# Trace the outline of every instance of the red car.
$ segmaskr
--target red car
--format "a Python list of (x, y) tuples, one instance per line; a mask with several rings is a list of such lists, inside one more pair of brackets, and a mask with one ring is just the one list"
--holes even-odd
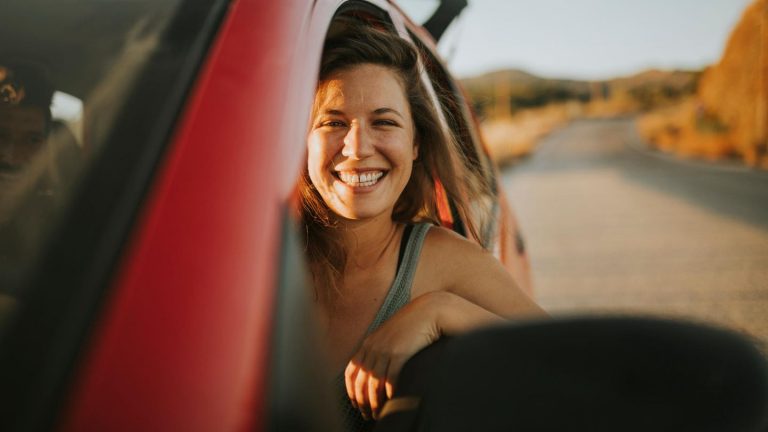
[[(323, 43), (337, 16), (352, 16), (410, 39), (421, 49), (429, 83), (446, 116), (446, 126), (458, 132), (463, 148), (479, 175), (497, 187), (486, 196), (476, 198), (476, 204), (493, 208), (497, 216), (483, 238), (524, 288), (530, 290), (527, 260), (518, 231), (462, 93), (437, 56), (432, 37), (388, 0), (16, 0), (3, 3), (0, 33), (0, 251), (0, 381), (2, 430), (127, 431), (192, 431), (259, 430), (329, 430), (336, 421), (327, 402), (313, 393), (324, 375), (314, 358), (311, 317), (307, 314), (304, 259), (298, 240), (292, 197), (305, 155), (305, 137)], [(461, 233), (463, 223), (452, 216), (450, 201), (443, 203), (443, 222)]]

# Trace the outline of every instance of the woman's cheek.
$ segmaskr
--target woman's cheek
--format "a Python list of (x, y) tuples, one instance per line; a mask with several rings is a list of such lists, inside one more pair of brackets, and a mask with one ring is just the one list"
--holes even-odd
[(310, 147), (309, 151), (315, 151), (318, 158), (323, 158), (331, 162), (335, 156), (341, 151), (343, 144), (343, 135), (336, 133), (319, 133), (319, 132), (310, 136), (309, 145)]
[(329, 156), (327, 147), (322, 139), (314, 135), (310, 135), (307, 148), (308, 156), (307, 162), (308, 166), (308, 170), (310, 174), (310, 178), (315, 182), (319, 180), (317, 176), (330, 165), (330, 161), (332, 160), (332, 156)]
[(322, 147), (320, 138), (315, 131), (308, 136), (307, 141), (307, 147), (308, 155), (310, 159), (316, 159), (318, 152)]

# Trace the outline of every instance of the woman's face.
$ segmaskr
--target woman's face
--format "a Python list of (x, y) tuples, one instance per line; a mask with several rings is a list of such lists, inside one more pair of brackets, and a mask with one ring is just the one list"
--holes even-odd
[(409, 105), (397, 73), (385, 67), (371, 64), (363, 64), (334, 73), (323, 83), (316, 96), (316, 108), (307, 142), (309, 177), (328, 207), (337, 215), (350, 220), (362, 220), (385, 214), (390, 215), (396, 202), (409, 180), (418, 149), (414, 141), (414, 127)]

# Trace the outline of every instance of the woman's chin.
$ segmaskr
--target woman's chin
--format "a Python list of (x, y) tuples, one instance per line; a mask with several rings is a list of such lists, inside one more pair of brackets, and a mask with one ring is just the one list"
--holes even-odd
[(330, 209), (341, 218), (348, 221), (362, 221), (375, 219), (384, 215), (388, 216), (388, 220), (391, 217), (392, 207), (377, 205), (374, 203), (369, 203), (374, 205), (335, 206)]
[(351, 222), (357, 222), (375, 219), (377, 216), (381, 216), (384, 212), (380, 212), (362, 209), (350, 210), (348, 209), (342, 212), (336, 212), (341, 218)]

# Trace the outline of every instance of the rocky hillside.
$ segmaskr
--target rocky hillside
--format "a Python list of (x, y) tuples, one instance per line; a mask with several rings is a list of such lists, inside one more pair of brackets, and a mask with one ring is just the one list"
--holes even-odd
[(719, 63), (706, 71), (702, 79), (697, 93), (703, 112), (699, 116), (709, 116), (727, 129), (727, 134), (734, 151), (745, 159), (748, 164), (767, 163), (766, 154), (766, 124), (768, 120), (768, 111), (765, 106), (768, 102), (768, 0), (756, 0), (745, 12), (729, 39), (723, 56)]

